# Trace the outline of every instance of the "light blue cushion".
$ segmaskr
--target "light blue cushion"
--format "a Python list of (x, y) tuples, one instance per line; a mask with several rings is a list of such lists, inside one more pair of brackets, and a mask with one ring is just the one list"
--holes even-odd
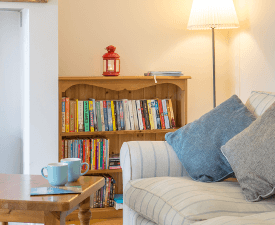
[(165, 136), (166, 141), (172, 146), (178, 157), (181, 162), (192, 179), (204, 182), (214, 182), (222, 180), (233, 174), (233, 170), (227, 160), (222, 153), (220, 149), (229, 140), (250, 125), (256, 118), (247, 108), (238, 97), (237, 95), (233, 95), (233, 96), (195, 121), (186, 125), (174, 132), (167, 133)]

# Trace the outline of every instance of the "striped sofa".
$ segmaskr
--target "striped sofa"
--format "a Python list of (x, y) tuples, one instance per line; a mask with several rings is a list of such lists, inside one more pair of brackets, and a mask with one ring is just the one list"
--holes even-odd
[[(246, 202), (243, 196), (242, 191), (238, 183), (233, 181), (226, 181), (214, 183), (204, 183), (195, 181), (191, 179), (177, 157), (171, 146), (166, 141), (133, 141), (123, 143), (120, 152), (120, 158), (123, 171), (123, 193), (124, 197), (123, 214), (123, 225), (151, 225), (155, 224), (168, 225), (185, 225), (194, 224), (198, 225), (241, 224), (275, 224), (275, 198), (271, 198), (258, 202)], [(253, 91), (245, 104), (256, 116), (260, 116), (275, 100), (275, 93)]]

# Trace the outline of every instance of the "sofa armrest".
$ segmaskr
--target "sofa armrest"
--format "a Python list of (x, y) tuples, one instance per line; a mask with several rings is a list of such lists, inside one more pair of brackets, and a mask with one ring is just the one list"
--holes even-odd
[(121, 148), (120, 153), (120, 160), (123, 172), (123, 191), (126, 186), (129, 180), (144, 178), (155, 177), (169, 176), (174, 177), (187, 176), (188, 174), (182, 165), (173, 149), (167, 142), (163, 141), (131, 141), (129, 142), (124, 142)]

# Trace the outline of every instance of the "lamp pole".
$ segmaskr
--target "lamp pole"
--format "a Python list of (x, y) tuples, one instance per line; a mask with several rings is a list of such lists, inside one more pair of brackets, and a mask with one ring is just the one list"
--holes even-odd
[(213, 66), (213, 108), (217, 107), (216, 106), (216, 98), (215, 83), (215, 42), (214, 31), (214, 27), (212, 27), (212, 50)]

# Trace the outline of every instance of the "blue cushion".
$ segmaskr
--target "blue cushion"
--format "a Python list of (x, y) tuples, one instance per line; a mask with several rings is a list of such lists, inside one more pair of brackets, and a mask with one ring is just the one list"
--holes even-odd
[(237, 95), (233, 95), (233, 96), (195, 121), (186, 125), (174, 132), (167, 133), (165, 136), (166, 141), (172, 146), (178, 157), (181, 162), (192, 179), (204, 182), (214, 182), (222, 180), (233, 174), (233, 170), (227, 160), (222, 153), (220, 149), (229, 140), (250, 125), (256, 118), (247, 108), (238, 97)]

